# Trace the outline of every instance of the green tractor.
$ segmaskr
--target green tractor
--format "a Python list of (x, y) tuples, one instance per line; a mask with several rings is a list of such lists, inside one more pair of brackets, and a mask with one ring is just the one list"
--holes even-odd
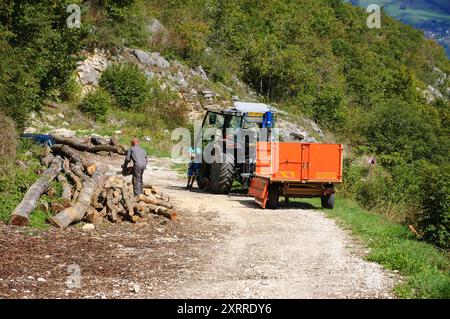
[[(214, 132), (214, 136), (203, 141), (203, 146), (207, 152), (208, 143), (212, 150), (213, 160), (205, 160), (205, 156), (202, 156), (202, 162), (197, 182), (200, 189), (204, 189), (208, 184), (208, 190), (214, 193), (223, 194), (229, 193), (235, 181), (238, 181), (246, 190), (249, 186), (251, 177), (255, 170), (255, 144), (256, 140), (269, 140), (274, 126), (275, 116), (270, 106), (261, 103), (235, 102), (233, 108), (220, 111), (208, 111), (202, 123), (202, 136), (209, 136), (208, 132)], [(267, 132), (264, 137), (260, 135), (262, 131)]]

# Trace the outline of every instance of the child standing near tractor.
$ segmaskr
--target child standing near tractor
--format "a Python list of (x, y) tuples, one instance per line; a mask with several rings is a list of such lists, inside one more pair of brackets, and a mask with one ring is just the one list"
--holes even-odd
[(199, 175), (200, 174), (201, 162), (199, 159), (201, 159), (201, 149), (197, 147), (196, 148), (192, 147), (189, 147), (188, 152), (190, 159), (189, 161), (187, 174), (188, 176), (188, 180), (187, 184), (186, 189), (191, 189), (196, 179)]

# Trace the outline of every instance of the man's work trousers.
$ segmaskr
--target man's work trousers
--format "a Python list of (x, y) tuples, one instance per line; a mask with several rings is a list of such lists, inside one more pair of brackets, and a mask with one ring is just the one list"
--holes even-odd
[(132, 179), (134, 195), (136, 196), (142, 194), (143, 192), (143, 174), (146, 168), (134, 166)]

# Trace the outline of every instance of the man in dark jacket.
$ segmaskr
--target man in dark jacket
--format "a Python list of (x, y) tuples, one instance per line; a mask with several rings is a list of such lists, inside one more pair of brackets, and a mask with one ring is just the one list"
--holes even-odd
[(127, 171), (128, 163), (133, 160), (133, 169), (132, 171), (133, 179), (132, 179), (134, 195), (137, 196), (143, 193), (143, 174), (147, 166), (148, 158), (146, 152), (139, 146), (139, 142), (137, 138), (133, 138), (131, 142), (131, 147), (128, 151), (124, 164), (122, 166), (123, 171), (125, 172)]

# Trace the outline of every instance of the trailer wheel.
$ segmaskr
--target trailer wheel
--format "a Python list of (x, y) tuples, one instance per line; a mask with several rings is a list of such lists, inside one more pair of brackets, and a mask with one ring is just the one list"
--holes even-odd
[(331, 195), (322, 196), (321, 198), (321, 202), (322, 208), (327, 209), (332, 209), (334, 208), (335, 198), (335, 194), (331, 194)]
[(269, 187), (268, 199), (266, 204), (266, 208), (271, 209), (275, 209), (278, 207), (279, 203), (279, 189), (278, 185), (274, 184), (271, 184)]

